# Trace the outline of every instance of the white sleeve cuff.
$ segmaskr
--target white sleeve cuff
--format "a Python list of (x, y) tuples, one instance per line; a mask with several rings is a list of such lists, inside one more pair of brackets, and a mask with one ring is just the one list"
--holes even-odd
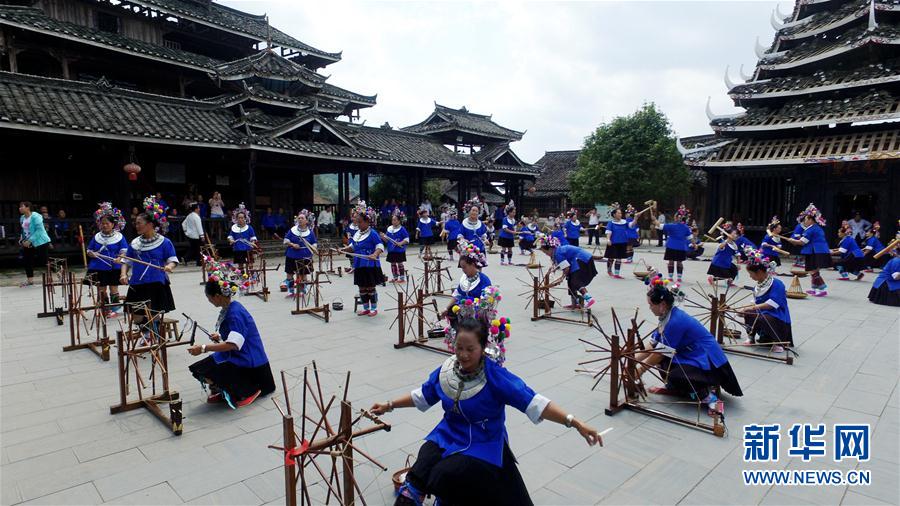
[(385, 250), (385, 247), (383, 243), (379, 243), (376, 245), (376, 249), (379, 249), (383, 251)]
[(799, 240), (804, 244), (805, 244), (809, 243), (809, 239), (806, 237), (800, 237)]
[(420, 387), (410, 393), (411, 397), (416, 408), (423, 412), (427, 411), (431, 406), (425, 399), (422, 391), (421, 387)]
[(166, 263), (174, 263), (178, 264), (179, 262), (179, 260), (176, 255), (171, 257), (167, 258)]
[(770, 298), (765, 301), (764, 304), (768, 305), (775, 309), (777, 309), (781, 306), (779, 304), (772, 299)]
[(612, 235), (612, 231), (607, 229), (605, 233), (605, 235), (610, 236)]
[(256, 236), (253, 236), (249, 239), (252, 243), (252, 241), (256, 241), (258, 240)]
[(843, 254), (843, 253), (847, 253), (847, 249), (842, 247), (838, 248), (838, 251)]
[(239, 351), (242, 347), (245, 340), (243, 335), (238, 332), (234, 331), (230, 331), (227, 338), (226, 342), (234, 343)]
[(528, 417), (535, 425), (542, 421), (542, 414), (551, 400), (540, 394), (535, 394), (528, 406), (525, 412)]
[(896, 273), (892, 273), (892, 278), (895, 280), (900, 280), (900, 272), (894, 272)]
[(291, 243), (292, 242), (288, 239), (287, 238), (283, 239), (283, 244), (286, 245), (290, 245)]
[(558, 266), (560, 269), (564, 269), (570, 267), (570, 265), (568, 261), (566, 260), (562, 260), (558, 265)]

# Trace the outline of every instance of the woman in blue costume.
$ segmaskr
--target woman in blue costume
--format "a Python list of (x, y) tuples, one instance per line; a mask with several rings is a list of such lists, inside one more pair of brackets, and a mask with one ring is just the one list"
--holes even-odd
[(563, 280), (567, 280), (568, 290), (571, 300), (571, 304), (563, 307), (568, 310), (589, 308), (595, 303), (595, 299), (588, 293), (588, 286), (598, 273), (593, 260), (593, 255), (588, 251), (579, 247), (568, 244), (562, 244), (554, 237), (542, 238), (541, 250), (551, 258), (555, 269), (562, 270), (562, 275), (558, 280), (552, 283), (553, 286), (560, 284)]
[(849, 223), (844, 222), (838, 232), (838, 236), (840, 240), (838, 247), (831, 250), (831, 254), (840, 256), (839, 260), (833, 262), (835, 268), (840, 274), (839, 280), (850, 280), (850, 275), (854, 276), (856, 281), (862, 280), (864, 276), (863, 270), (865, 266), (865, 254), (856, 241)]
[(873, 256), (885, 247), (880, 240), (880, 222), (876, 221), (866, 233), (866, 238), (862, 250), (864, 254), (866, 268), (865, 272), (874, 272), (874, 268), (880, 268), (889, 260), (888, 256), (883, 256), (877, 259)]
[(886, 263), (874, 282), (867, 299), (876, 304), (900, 307), (900, 249), (896, 248), (890, 254), (894, 257)]
[(523, 254), (529, 254), (533, 252), (538, 231), (538, 228), (528, 216), (523, 216), (520, 223), (521, 223), (518, 233), (520, 253)]
[[(426, 495), (434, 495), (441, 506), (483, 505), (502, 506), (525, 506), (533, 504), (516, 465), (505, 426), (505, 407), (511, 406), (526, 414), (534, 424), (547, 420), (576, 429), (589, 445), (603, 444), (597, 431), (547, 398), (534, 392), (524, 381), (499, 365), (503, 358), (502, 347), (498, 353), (497, 343), (503, 340), (505, 319), (495, 319), (496, 312), (475, 310), (472, 317), (467, 310), (459, 309), (460, 318), (453, 331), (452, 348), (455, 352), (440, 367), (434, 370), (420, 387), (402, 397), (373, 405), (369, 410), (379, 416), (396, 408), (416, 407), (422, 412), (439, 403), (444, 412), (442, 420), (427, 437), (395, 501), (395, 506), (422, 505)], [(486, 291), (481, 294), (481, 300), (495, 297)], [(478, 308), (479, 304), (473, 302), (465, 308)]]
[(579, 241), (582, 229), (582, 225), (578, 219), (578, 210), (572, 207), (566, 214), (566, 219), (563, 226), (567, 243), (572, 246), (579, 246)]
[(232, 212), (232, 225), (227, 238), (233, 250), (234, 263), (245, 269), (249, 261), (250, 252), (257, 248), (257, 237), (254, 228), (249, 224), (250, 220), (250, 213), (242, 202)]
[(378, 315), (377, 306), (378, 296), (376, 286), (385, 282), (385, 277), (382, 271), (379, 256), (385, 251), (385, 247), (374, 227), (377, 219), (376, 211), (372, 207), (367, 207), (365, 201), (359, 201), (356, 214), (356, 222), (358, 229), (352, 238), (350, 244), (342, 249), (343, 252), (354, 252), (353, 261), (354, 284), (358, 287), (360, 300), (364, 309), (357, 314), (360, 316), (374, 316)]
[(295, 225), (286, 232), (283, 241), (286, 247), (285, 254), (285, 270), (286, 278), (282, 285), (288, 290), (288, 297), (299, 296), (306, 292), (306, 277), (313, 274), (314, 270), (313, 263), (313, 252), (316, 247), (317, 241), (314, 230), (315, 213), (304, 209), (298, 213), (295, 219)]
[(405, 269), (406, 255), (406, 248), (410, 241), (409, 233), (403, 225), (406, 217), (404, 213), (399, 208), (395, 208), (391, 215), (391, 224), (381, 236), (384, 242), (387, 246), (387, 261), (391, 266), (392, 278), (390, 282), (394, 283), (399, 282), (403, 283), (406, 282), (406, 273)]
[(448, 208), (446, 221), (442, 225), (441, 236), (445, 237), (447, 241), (447, 249), (449, 258), (452, 259), (457, 247), (459, 232), (461, 225), (458, 219), (458, 212), (455, 205)]
[(737, 232), (733, 227), (730, 222), (723, 224), (722, 229), (725, 233), (713, 256), (710, 267), (708, 269), (708, 283), (711, 285), (715, 284), (719, 279), (727, 279), (728, 286), (732, 286), (739, 273), (739, 269), (733, 261), (734, 257), (738, 254), (738, 247), (736, 243), (738, 236)]
[(125, 225), (125, 220), (120, 210), (114, 207), (108, 202), (103, 202), (94, 214), (98, 230), (86, 248), (86, 254), (90, 259), (87, 268), (87, 273), (99, 287), (102, 304), (109, 304), (106, 317), (115, 317), (119, 301), (119, 282), (120, 266), (108, 258), (102, 258), (101, 255), (107, 257), (116, 257), (127, 253), (129, 244), (121, 232)]
[(737, 309), (743, 316), (749, 337), (744, 344), (772, 344), (772, 354), (784, 353), (784, 346), (793, 347), (791, 319), (784, 283), (775, 276), (776, 263), (762, 251), (747, 248), (745, 252), (747, 259), (746, 269), (750, 278), (757, 283), (753, 289), (754, 295), (754, 303)]
[(651, 367), (657, 368), (666, 383), (664, 387), (649, 388), (650, 393), (697, 399), (707, 405), (711, 415), (720, 412), (718, 404), (719, 400), (713, 390), (718, 386), (733, 396), (743, 396), (742, 390), (726, 357), (716, 340), (701, 323), (676, 306), (676, 302), (684, 297), (676, 283), (664, 279), (659, 275), (648, 282), (647, 302), (652, 313), (659, 318), (658, 328), (651, 335), (652, 348), (661, 347), (675, 351), (670, 355), (663, 353), (637, 353), (638, 375), (642, 374)]
[(778, 216), (774, 216), (767, 227), (766, 234), (761, 243), (760, 247), (763, 253), (767, 257), (779, 267), (781, 264), (780, 255), (789, 255), (788, 251), (782, 249), (781, 235), (782, 227), (780, 220)]
[(801, 247), (801, 253), (804, 257), (804, 270), (810, 273), (812, 289), (807, 291), (808, 294), (820, 297), (827, 296), (827, 286), (820, 273), (820, 269), (825, 269), (832, 266), (830, 251), (823, 228), (826, 221), (814, 204), (811, 203), (797, 218), (798, 222), (802, 225), (803, 230), (799, 239), (785, 238), (790, 243)]
[(133, 309), (135, 304), (144, 303), (153, 311), (169, 312), (175, 309), (175, 305), (168, 276), (178, 264), (175, 248), (169, 239), (157, 232), (165, 221), (165, 209), (160, 207), (152, 198), (147, 198), (144, 204), (146, 211), (137, 216), (134, 223), (138, 237), (132, 240), (125, 255), (129, 257), (151, 265), (133, 263), (130, 279), (127, 273), (130, 261), (126, 260), (120, 268), (120, 283), (129, 285), (125, 306), (127, 311), (134, 311), (137, 322), (142, 320), (142, 313)]
[(485, 242), (487, 239), (487, 229), (483, 222), (478, 218), (481, 211), (481, 204), (478, 198), (474, 198), (465, 203), (464, 210), (467, 216), (462, 220), (455, 239), (463, 239), (475, 245), (482, 252), (486, 251), (485, 246)]
[(511, 201), (505, 207), (504, 211), (505, 217), (500, 222), (501, 227), (499, 233), (498, 243), (500, 247), (500, 256), (501, 260), (500, 265), (513, 265), (513, 249), (515, 245), (515, 238), (517, 234), (516, 228), (517, 224), (516, 215), (516, 209), (513, 201)]
[[(691, 229), (686, 223), (690, 217), (690, 211), (682, 204), (674, 214), (672, 222), (663, 224), (662, 230), (666, 238), (664, 258), (667, 262), (667, 267), (668, 279), (672, 280), (677, 270), (677, 282), (681, 284), (683, 277), (683, 262), (687, 257), (687, 253), (692, 235)], [(653, 219), (654, 226), (659, 224)]]
[(206, 401), (210, 403), (225, 402), (232, 409), (250, 404), (260, 395), (267, 395), (275, 390), (275, 384), (261, 337), (254, 320), (246, 308), (234, 299), (239, 292), (238, 288), (221, 269), (213, 269), (205, 286), (205, 293), (209, 303), (220, 309), (214, 332), (210, 336), (213, 344), (196, 344), (186, 350), (193, 356), (208, 353), (212, 355), (190, 365), (189, 369), (193, 376), (203, 384), (204, 389), (209, 385), (210, 393)]
[(623, 218), (623, 212), (617, 203), (613, 203), (610, 207), (610, 219), (606, 226), (607, 244), (604, 257), (605, 256), (607, 264), (607, 272), (609, 276), (618, 279), (622, 279), (620, 272), (622, 260), (627, 258), (627, 248), (629, 240), (629, 231), (638, 225), (636, 221), (628, 222)]

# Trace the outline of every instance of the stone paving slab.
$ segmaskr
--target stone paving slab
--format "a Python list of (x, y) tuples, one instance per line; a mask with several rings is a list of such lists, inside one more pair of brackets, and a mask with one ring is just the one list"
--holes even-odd
[[(873, 276), (859, 282), (837, 282), (835, 272), (826, 273), (830, 296), (789, 301), (799, 357), (792, 366), (732, 355), (728, 356), (746, 394), (743, 398), (725, 397), (728, 433), (724, 439), (626, 411), (611, 417), (602, 414), (610, 396), (608, 380), (591, 390), (594, 380), (574, 372), (578, 362), (591, 358), (578, 338), (603, 339), (588, 327), (548, 321), (530, 322), (520, 280), (527, 277), (524, 267), (499, 267), (496, 254), (486, 272), (505, 294), (500, 313), (513, 319), (507, 366), (534, 388), (600, 429), (612, 427), (604, 448), (588, 448), (576, 433), (549, 422), (534, 426), (523, 414), (508, 409), (507, 427), (513, 451), (535, 504), (900, 504), (896, 482), (900, 460), (900, 311), (870, 304), (866, 298)], [(177, 437), (144, 409), (111, 416), (108, 409), (118, 398), (115, 360), (105, 363), (88, 351), (61, 352), (68, 339), (68, 327), (35, 316), (41, 306), (41, 287), (0, 288), (0, 498), (1, 504), (284, 504), (282, 456), (266, 446), (281, 443), (281, 419), (271, 400), (265, 398), (236, 412), (207, 404), (199, 385), (186, 370), (193, 360), (180, 346), (169, 352), (170, 381), (184, 398), (184, 435)], [(274, 371), (286, 370), (290, 385), (297, 385), (304, 367), (316, 359), (328, 392), (340, 395), (344, 370), (352, 370), (349, 398), (356, 407), (400, 395), (418, 386), (444, 357), (419, 349), (395, 350), (391, 288), (380, 288), (380, 316), (360, 318), (351, 313), (354, 290), (351, 277), (335, 278), (323, 289), (327, 301), (341, 298), (350, 309), (334, 313), (331, 323), (289, 313), (293, 304), (276, 291), (281, 274), (271, 272), (267, 282), (276, 290), (268, 303), (256, 298), (242, 298), (260, 328)], [(873, 460), (859, 466), (783, 458), (778, 463), (750, 465), (742, 461), (742, 425), (758, 423), (867, 423), (872, 426)], [(400, 468), (442, 416), (439, 409), (424, 412), (401, 410), (386, 416), (394, 429), (357, 440), (361, 449), (389, 467), (390, 472), (377, 472), (373, 466), (360, 466), (357, 475), (369, 504), (391, 504), (391, 473)], [(853, 469), (872, 469), (874, 483), (865, 487), (745, 487), (740, 480), (741, 469)], [(642, 285), (625, 265), (623, 281), (607, 278), (602, 271), (590, 287), (598, 302), (593, 311), (605, 327), (611, 324), (610, 306), (625, 315), (640, 307), (640, 318), (650, 319)], [(171, 276), (177, 307), (211, 328), (218, 311), (205, 301), (195, 268), (182, 268)], [(686, 262), (686, 280), (704, 282), (708, 262)], [(637, 257), (664, 268), (660, 250), (641, 248)], [(692, 407), (674, 405), (671, 410), (690, 417)], [(785, 456), (789, 439), (784, 429), (780, 449)], [(299, 390), (292, 390), (291, 402), (299, 406)], [(738, 284), (751, 284), (744, 273)], [(283, 405), (280, 389), (274, 397)]]

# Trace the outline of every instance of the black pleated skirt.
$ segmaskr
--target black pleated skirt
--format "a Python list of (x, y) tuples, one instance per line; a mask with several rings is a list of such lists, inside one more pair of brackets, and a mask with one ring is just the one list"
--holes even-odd
[(832, 260), (830, 254), (804, 254), (805, 264), (804, 270), (808, 271), (813, 271), (828, 268), (832, 266)]
[(87, 271), (85, 278), (85, 284), (91, 284), (87, 282), (89, 276), (98, 286), (118, 286), (119, 284), (120, 271), (118, 269), (110, 270), (92, 270)]
[(750, 333), (759, 335), (756, 342), (761, 344), (776, 343), (786, 346), (794, 346), (792, 335), (792, 329), (791, 325), (769, 314), (746, 314), (744, 319)]
[(374, 287), (381, 284), (385, 281), (385, 277), (380, 267), (358, 267), (354, 269), (354, 279), (353, 284), (359, 287)]
[(611, 243), (606, 246), (604, 257), (608, 259), (622, 259), (627, 258), (627, 243)]
[(684, 261), (686, 258), (686, 252), (683, 250), (674, 249), (670, 248), (666, 248), (664, 255), (664, 260), (671, 261)]
[(514, 247), (515, 243), (513, 238), (499, 237), (498, 240), (498, 245), (503, 248), (510, 248)]
[(246, 264), (248, 260), (248, 251), (246, 250), (242, 251), (234, 250), (233, 253), (234, 260), (233, 260), (235, 264)]
[(175, 310), (175, 304), (170, 285), (168, 282), (156, 282), (136, 285), (129, 285), (125, 303), (126, 311), (131, 311), (131, 304), (145, 301), (149, 302), (150, 309), (157, 311), (167, 312)]
[(535, 240), (531, 239), (533, 240), (520, 239), (519, 242), (519, 248), (523, 250), (533, 250), (534, 246)]
[(189, 369), (193, 376), (202, 382), (211, 381), (212, 385), (228, 393), (233, 401), (239, 401), (253, 395), (258, 389), (261, 395), (267, 395), (275, 390), (275, 384), (269, 363), (253, 368), (240, 367), (230, 362), (216, 363), (211, 355), (190, 365)]
[(311, 258), (295, 259), (285, 257), (285, 273), (289, 275), (299, 274), (300, 275), (309, 275), (313, 273), (313, 262)]
[(887, 283), (885, 282), (880, 287), (871, 289), (868, 295), (868, 299), (875, 304), (900, 307), (900, 290), (891, 291), (889, 288)]
[(439, 498), (443, 506), (532, 506), (532, 502), (508, 444), (504, 444), (502, 468), (479, 459), (458, 453), (443, 458), (444, 450), (432, 441), (426, 441), (420, 448), (416, 461), (407, 476), (407, 480), (420, 491)]
[(402, 263), (407, 261), (406, 252), (402, 251), (403, 252), (388, 252), (386, 259), (388, 263)]
[(719, 267), (711, 264), (706, 274), (722, 279), (735, 279), (738, 273), (738, 269), (737, 265), (733, 264), (728, 268)]
[(568, 287), (573, 291), (577, 291), (584, 287), (587, 287), (598, 274), (596, 267), (595, 262), (591, 261), (587, 263), (581, 261), (581, 260), (577, 260), (579, 269), (576, 272), (570, 273), (568, 281)]
[(742, 390), (732, 368), (728, 362), (719, 367), (713, 367), (707, 370), (684, 364), (672, 363), (670, 357), (664, 356), (659, 366), (663, 373), (662, 376), (667, 382), (668, 387), (685, 395), (693, 393), (699, 394), (703, 389), (711, 389), (718, 386), (733, 396), (743, 396)]

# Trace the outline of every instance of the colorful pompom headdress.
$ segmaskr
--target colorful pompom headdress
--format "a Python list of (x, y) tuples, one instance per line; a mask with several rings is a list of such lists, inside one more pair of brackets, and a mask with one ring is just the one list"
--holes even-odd
[(451, 351), (455, 351), (455, 345), (457, 334), (456, 324), (461, 320), (470, 318), (479, 320), (488, 327), (488, 343), (484, 350), (486, 356), (502, 366), (506, 355), (505, 340), (510, 337), (511, 323), (510, 318), (498, 316), (497, 306), (503, 298), (498, 286), (487, 286), (478, 297), (473, 299), (466, 299), (451, 308), (453, 314), (448, 316), (451, 324), (445, 329), (446, 333), (445, 343)]
[(777, 215), (772, 217), (768, 226), (768, 230), (773, 230), (776, 226), (781, 225), (781, 223), (780, 219)]
[(679, 206), (679, 207), (674, 214), (676, 221), (687, 222), (691, 214), (689, 209), (683, 204)]
[(632, 216), (636, 213), (636, 209), (634, 208), (632, 204), (628, 203), (625, 208), (624, 213), (627, 216)]
[(114, 230), (120, 231), (125, 227), (126, 221), (121, 211), (117, 208), (113, 207), (110, 202), (101, 202), (98, 209), (94, 213), (94, 217), (98, 230), (100, 229), (101, 218), (108, 217), (112, 220)]
[(477, 196), (473, 197), (464, 204), (463, 208), (464, 214), (468, 214), (473, 207), (477, 208), (480, 212), (482, 204), (480, 200)]
[(540, 234), (537, 238), (537, 242), (539, 247), (544, 248), (555, 248), (559, 247), (561, 243), (559, 239), (556, 237), (544, 234)]
[(306, 209), (302, 209), (302, 210), (298, 212), (297, 216), (295, 218), (295, 222), (297, 222), (299, 217), (302, 216), (306, 218), (308, 228), (313, 228), (315, 224), (316, 217), (314, 212)]
[(246, 291), (251, 287), (251, 281), (249, 275), (231, 262), (221, 262), (214, 259), (213, 257), (204, 255), (203, 259), (207, 275), (207, 281), (215, 282), (220, 285), (223, 294), (230, 297)]
[(451, 218), (456, 218), (458, 215), (458, 211), (456, 207), (457, 206), (452, 206), (448, 207), (446, 212), (448, 217)]
[(357, 215), (364, 215), (367, 219), (370, 224), (374, 225), (377, 221), (378, 213), (374, 208), (368, 206), (364, 200), (359, 200), (357, 204), (354, 209)]
[(480, 268), (487, 266), (487, 259), (483, 252), (473, 243), (461, 238), (458, 242), (457, 247), (460, 256), (465, 257), (471, 260)]
[(396, 216), (401, 224), (405, 223), (407, 218), (405, 213), (398, 207), (393, 210), (391, 214), (392, 218)]
[(232, 210), (231, 215), (231, 219), (233, 224), (237, 224), (238, 216), (240, 214), (244, 214), (246, 223), (250, 223), (251, 219), (251, 215), (249, 210), (248, 210), (242, 201), (237, 207)]
[(152, 195), (147, 197), (143, 201), (143, 209), (150, 215), (163, 227), (167, 224), (167, 218), (166, 214), (167, 208), (157, 202), (156, 197)]
[(510, 213), (510, 212), (515, 210), (516, 208), (515, 204), (513, 200), (510, 200), (508, 204), (505, 206), (504, 210), (506, 214)]
[(671, 293), (674, 299), (674, 303), (677, 304), (681, 303), (685, 298), (685, 293), (680, 289), (680, 285), (670, 279), (663, 277), (662, 273), (658, 273), (654, 276), (649, 276), (643, 281), (648, 287), (648, 296), (659, 291), (663, 291)]
[(776, 268), (776, 263), (771, 258), (764, 254), (761, 249), (756, 249), (750, 246), (745, 246), (743, 250), (747, 258), (747, 264), (751, 266), (761, 266), (765, 267), (769, 275), (774, 275)]
[(813, 218), (815, 222), (821, 226), (825, 226), (826, 222), (825, 218), (823, 217), (821, 213), (813, 203), (810, 203), (805, 210), (802, 211), (798, 216), (797, 220), (800, 224), (808, 216)]

